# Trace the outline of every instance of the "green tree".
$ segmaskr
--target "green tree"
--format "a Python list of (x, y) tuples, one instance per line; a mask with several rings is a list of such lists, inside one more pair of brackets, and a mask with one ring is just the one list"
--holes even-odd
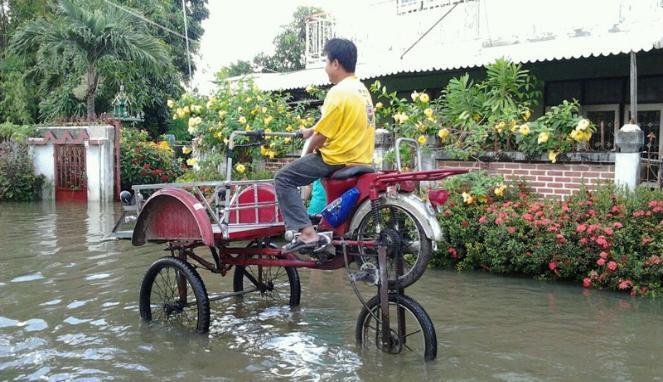
[(260, 70), (264, 72), (284, 72), (300, 70), (305, 68), (306, 27), (306, 22), (309, 17), (324, 12), (319, 8), (313, 7), (299, 6), (293, 14), (293, 18), (290, 23), (282, 26), (280, 31), (273, 41), (275, 49), (275, 53), (271, 56), (264, 53), (258, 54), (254, 59), (254, 65)]
[(223, 68), (216, 73), (217, 80), (221, 80), (227, 78), (240, 75), (252, 73), (253, 71), (253, 64), (249, 61), (242, 60), (238, 60)]
[(36, 49), (38, 65), (45, 64), (52, 69), (71, 85), (72, 78), (76, 82), (77, 71), (69, 70), (56, 60), (67, 59), (75, 66), (84, 68), (84, 91), (88, 119), (96, 119), (95, 100), (100, 77), (99, 67), (113, 61), (123, 60), (139, 62), (145, 65), (160, 66), (168, 64), (170, 59), (162, 42), (145, 32), (144, 26), (129, 15), (105, 3), (100, 3), (91, 10), (84, 8), (80, 3), (69, 0), (59, 0), (57, 13), (52, 17), (41, 17), (27, 23), (18, 30), (12, 39), (12, 45), (17, 54), (26, 54)]

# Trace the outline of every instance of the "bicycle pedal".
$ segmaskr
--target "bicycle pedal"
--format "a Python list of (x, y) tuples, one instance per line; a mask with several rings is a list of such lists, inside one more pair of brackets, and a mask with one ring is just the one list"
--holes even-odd
[(373, 284), (378, 285), (379, 281), (378, 269), (374, 265), (370, 263), (365, 263), (360, 267), (359, 271), (351, 273), (349, 276), (352, 282), (362, 281)]

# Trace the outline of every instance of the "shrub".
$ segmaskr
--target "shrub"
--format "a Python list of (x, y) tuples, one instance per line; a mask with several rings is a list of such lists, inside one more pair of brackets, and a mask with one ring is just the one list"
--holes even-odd
[(130, 129), (123, 129), (120, 144), (121, 172), (121, 184), (123, 190), (129, 190), (132, 185), (143, 184), (149, 184), (173, 182), (183, 171), (180, 163), (175, 159), (173, 151), (165, 140), (157, 143), (147, 141), (148, 136), (147, 132)]
[(527, 190), (517, 186), (508, 187), (500, 198), (489, 195), (483, 203), (480, 199), (468, 199), (465, 185), (458, 181), (445, 185), (453, 193), (439, 218), (447, 239), (436, 255), (436, 264), (454, 266), (458, 269), (481, 269), (492, 272), (527, 275), (543, 279), (560, 279), (581, 282), (585, 287), (604, 288), (627, 291), (632, 294), (659, 295), (663, 290), (663, 192), (643, 190), (628, 194), (611, 186), (604, 186), (594, 192), (582, 190), (567, 201), (535, 199)]
[(41, 195), (41, 189), (45, 180), (43, 175), (35, 176), (33, 172), (33, 164), (27, 143), (8, 140), (0, 144), (0, 201), (30, 201), (39, 199)]

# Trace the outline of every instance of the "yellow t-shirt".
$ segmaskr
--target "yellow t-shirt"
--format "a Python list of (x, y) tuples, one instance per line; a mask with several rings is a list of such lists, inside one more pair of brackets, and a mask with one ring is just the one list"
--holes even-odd
[(314, 128), (314, 131), (326, 137), (325, 143), (319, 150), (325, 163), (332, 165), (339, 164), (370, 164), (373, 159), (375, 126), (374, 110), (369, 91), (354, 75), (344, 79), (330, 89), (325, 99), (323, 106), (322, 116)]

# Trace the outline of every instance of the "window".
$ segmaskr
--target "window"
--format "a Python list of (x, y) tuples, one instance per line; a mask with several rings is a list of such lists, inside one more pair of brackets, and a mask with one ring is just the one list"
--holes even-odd
[(616, 133), (620, 125), (619, 116), (619, 104), (609, 104), (607, 105), (596, 105), (582, 106), (582, 115), (589, 120), (595, 125), (596, 129), (590, 140), (589, 144), (592, 150), (598, 151), (609, 150), (613, 150)]
[(325, 58), (323, 51), (325, 43), (334, 36), (334, 23), (331, 18), (323, 14), (309, 16), (306, 22), (306, 50), (305, 55), (307, 67), (318, 67), (324, 64)]

